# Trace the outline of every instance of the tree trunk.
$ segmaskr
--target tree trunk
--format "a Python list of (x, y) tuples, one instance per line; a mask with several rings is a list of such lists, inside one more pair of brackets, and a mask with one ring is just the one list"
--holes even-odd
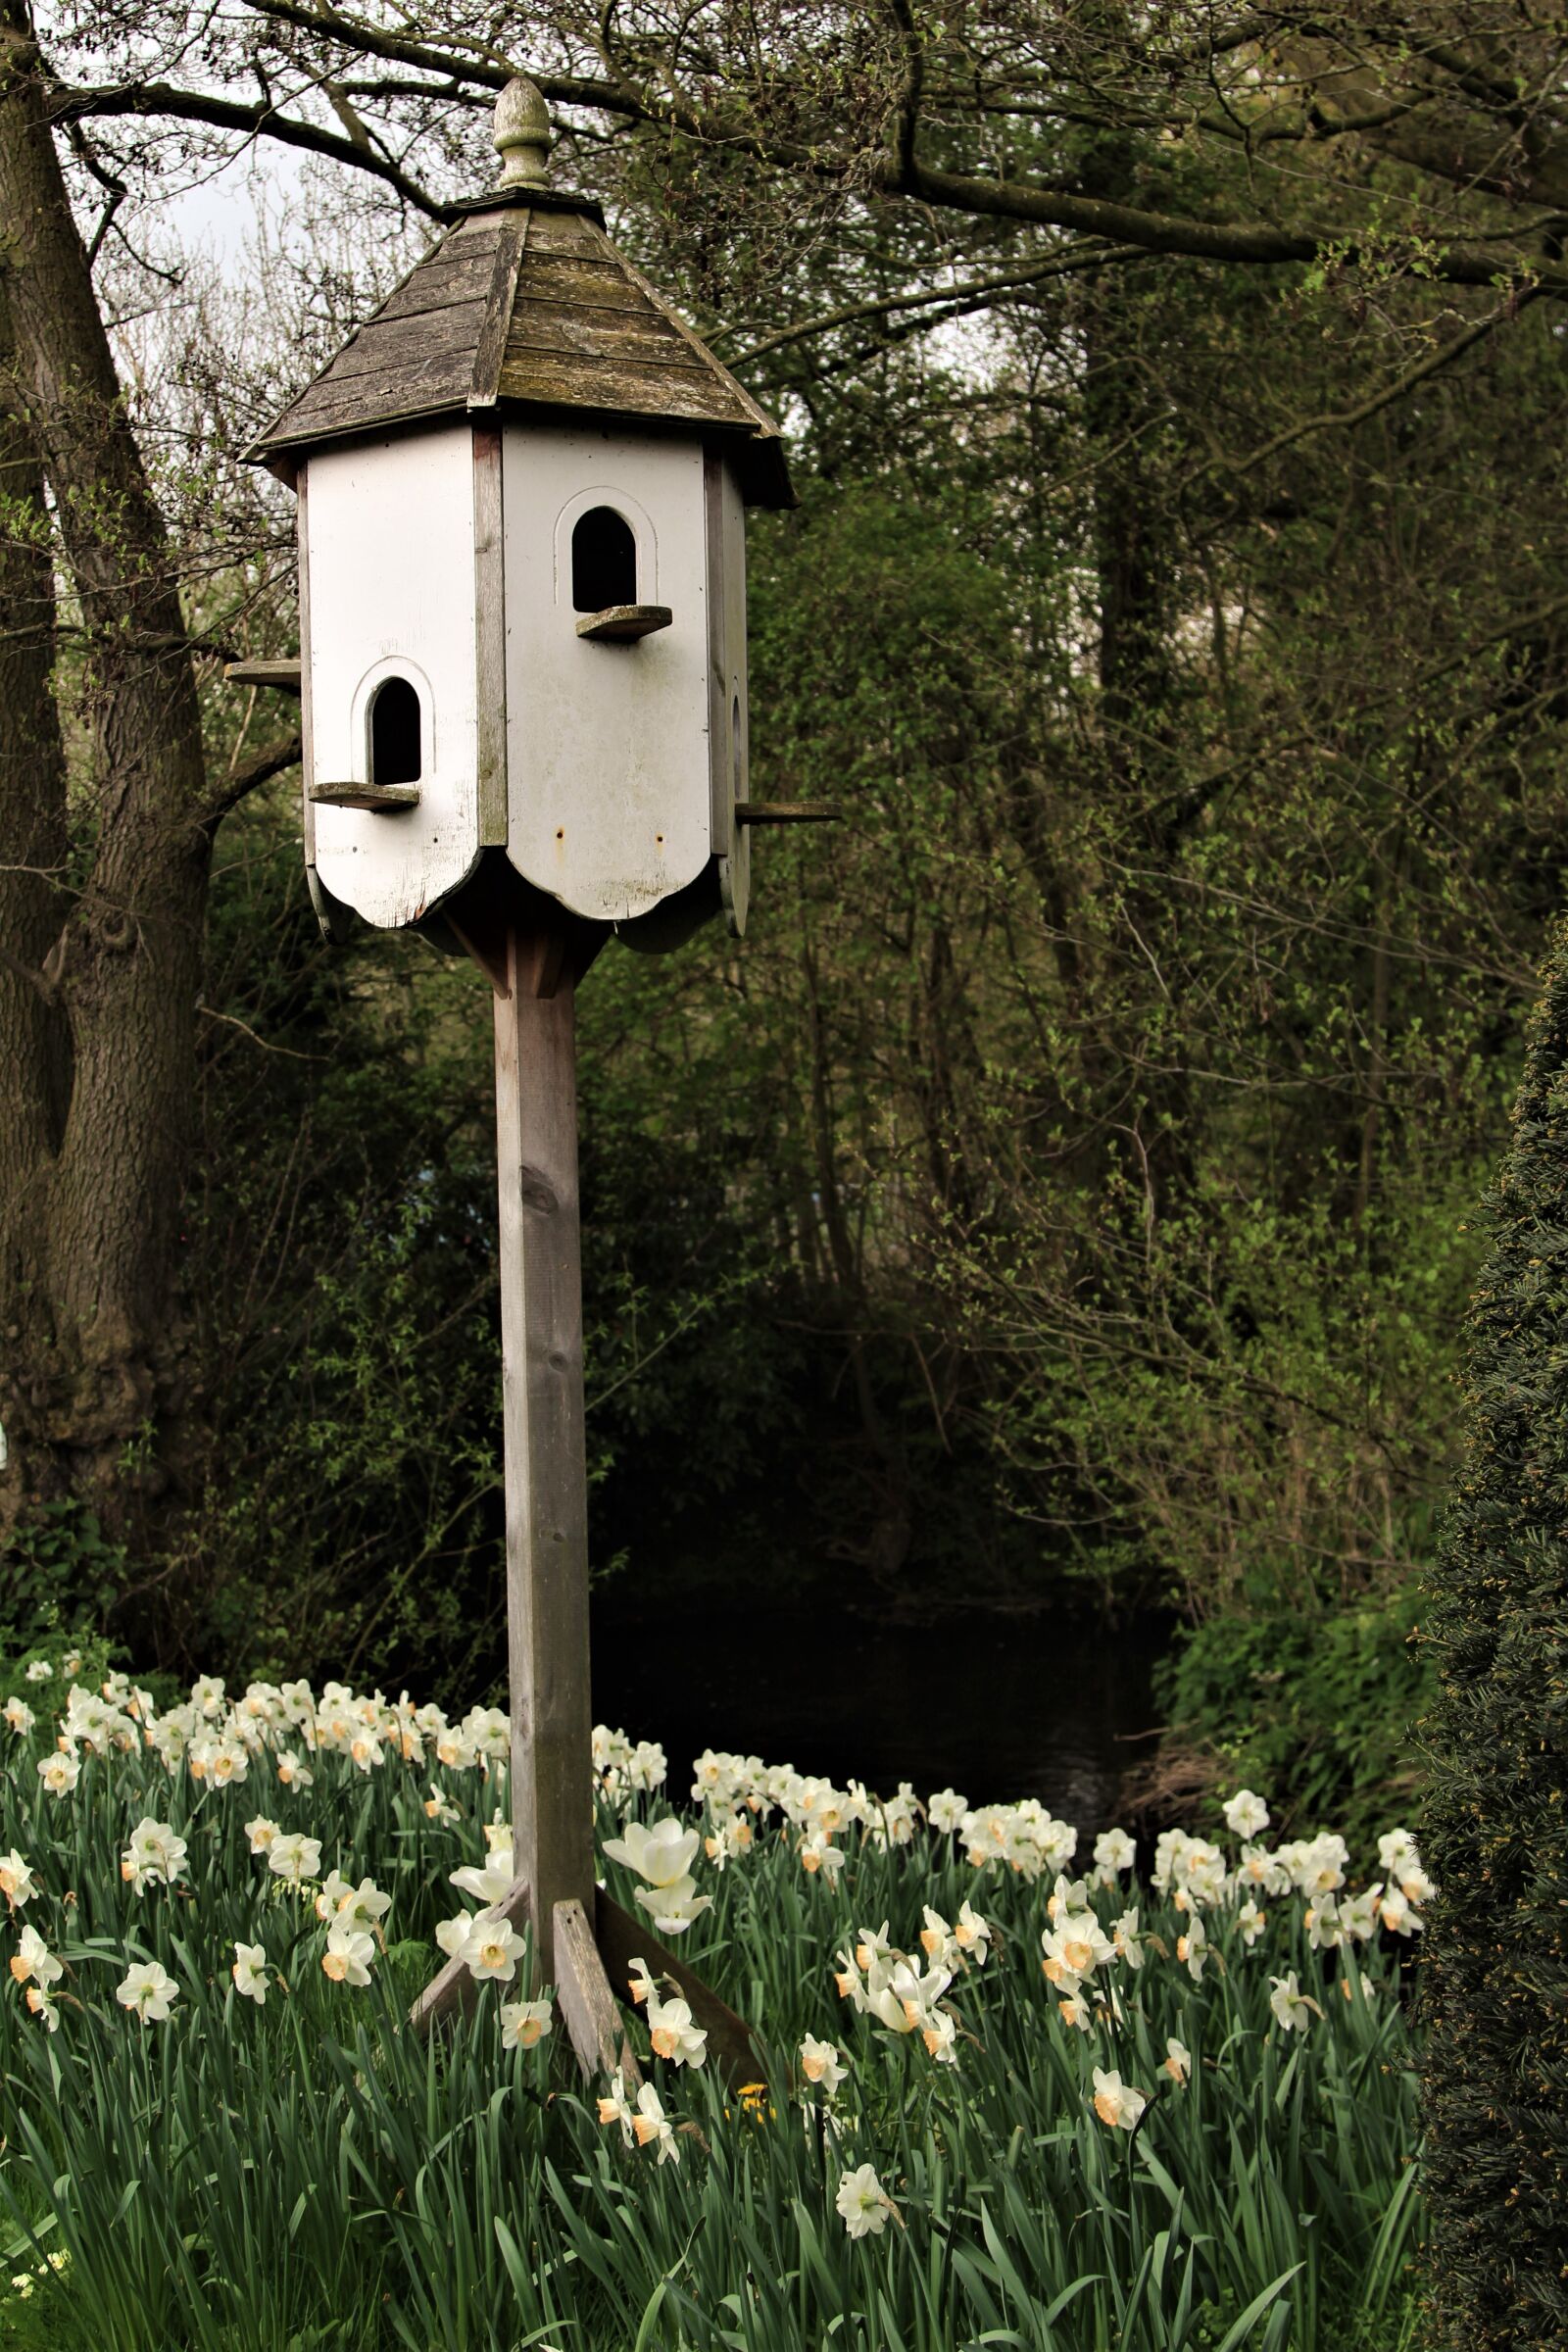
[[(22, 1332), (19, 1356), (7, 1355), (12, 1463), (0, 1504), (13, 1518), (28, 1497), (71, 1491), (91, 1500), (112, 1530), (131, 1534), (177, 1465), (182, 1388), (177, 1268), (178, 1221), (192, 1134), (194, 1036), (210, 850), (199, 708), (171, 550), (129, 422), (45, 112), (40, 64), (21, 0), (0, 0), (0, 270), (13, 344), (10, 414), (47, 479), (79, 615), (83, 652), (81, 717), (90, 751), (90, 858), (52, 953), (47, 980), (69, 1034), (69, 1058), (35, 1041), (29, 1051), (49, 1081), (25, 1080), (23, 1113), (8, 1112), (1, 1172), (36, 1292), (26, 1293), (17, 1248), (0, 1260), (0, 1330)], [(0, 865), (30, 865), (60, 850), (58, 724), (44, 713), (43, 655), (21, 639), (11, 660), (33, 664), (20, 682), (33, 741), (0, 806)], [(24, 972), (56, 918), (35, 888), (6, 945)], [(13, 560), (24, 599), (36, 595), (36, 562), (24, 547)], [(38, 1011), (7, 1017), (50, 1027), (41, 996)], [(69, 1061), (69, 1087), (54, 1092), (53, 1071)], [(12, 966), (15, 988), (39, 992)]]

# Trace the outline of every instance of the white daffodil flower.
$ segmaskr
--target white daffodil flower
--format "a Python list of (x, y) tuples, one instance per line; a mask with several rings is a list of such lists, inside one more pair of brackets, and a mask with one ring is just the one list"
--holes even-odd
[(1115, 1956), (1115, 1946), (1105, 1936), (1097, 1915), (1084, 1909), (1065, 1913), (1056, 1927), (1042, 1932), (1043, 1971), (1049, 1982), (1070, 1994), (1076, 1990), (1082, 1980)]
[(1167, 2057), (1162, 2063), (1164, 2071), (1179, 2084), (1184, 2084), (1191, 2079), (1192, 2065), (1191, 2053), (1178, 2038), (1171, 2036), (1166, 2039)]
[(1379, 1916), (1386, 1930), (1407, 1938), (1424, 1931), (1425, 1922), (1416, 1912), (1401, 1886), (1391, 1886), (1384, 1889), (1378, 1908)]
[(33, 1659), (25, 1669), (25, 1680), (34, 1685), (43, 1683), (53, 1679), (53, 1666), (47, 1659)]
[(527, 1952), (526, 1940), (499, 1916), (482, 1914), (472, 1922), (462, 1955), (471, 1977), (476, 1980), (510, 1984), (515, 1975), (517, 1963)]
[(1297, 1974), (1293, 1969), (1285, 1978), (1271, 1977), (1270, 2007), (1280, 2026), (1288, 2031), (1307, 2031), (1309, 2014), (1322, 2018), (1323, 2012), (1316, 2000), (1299, 1991)]
[(235, 1957), (230, 1971), (237, 1992), (261, 2006), (265, 2004), (268, 1988), (266, 1949), (261, 1943), (249, 1944), (236, 1940), (234, 1946)]
[(1237, 1926), (1246, 1945), (1250, 1948), (1264, 1931), (1266, 1923), (1266, 1915), (1251, 1898), (1242, 1904), (1237, 1913)]
[(661, 2000), (656, 1992), (649, 1997), (648, 2016), (651, 2046), (656, 2054), (676, 2066), (688, 2065), (698, 2069), (706, 2063), (707, 2031), (693, 2025), (690, 2005), (683, 1999)]
[(314, 1785), (314, 1774), (293, 1751), (286, 1750), (279, 1752), (276, 1763), (277, 1778), (282, 1785), (289, 1788), (308, 1788)]
[(640, 2006), (657, 1996), (656, 1982), (648, 1970), (645, 1962), (641, 1957), (633, 1956), (629, 1961), (629, 1988), (634, 2004)]
[(836, 2045), (808, 2034), (800, 2046), (801, 2068), (806, 2079), (829, 2094), (833, 2093), (847, 2078), (848, 2070), (841, 2061)]
[(445, 1795), (433, 1781), (429, 1786), (429, 1794), (423, 1804), (423, 1810), (427, 1818), (442, 1826), (449, 1826), (461, 1820), (461, 1812)]
[(448, 1959), (460, 1958), (465, 1951), (476, 1915), (464, 1911), (438, 1924), (434, 1931), (434, 1939)]
[(1317, 1950), (1335, 1950), (1346, 1939), (1338, 1902), (1334, 1895), (1328, 1894), (1319, 1897), (1306, 1908), (1303, 1921), (1307, 1934), (1310, 1948)]
[(485, 1863), (480, 1866), (466, 1866), (450, 1874), (450, 1883), (484, 1906), (491, 1907), (505, 1900), (514, 1883), (513, 1850), (508, 1846), (491, 1850)]
[(36, 1768), (38, 1777), (45, 1790), (57, 1800), (69, 1794), (75, 1788), (80, 1777), (80, 1759), (74, 1745), (64, 1745), (55, 1751), (39, 1760)]
[(298, 1886), (317, 1877), (320, 1867), (321, 1841), (299, 1833), (283, 1833), (275, 1839), (268, 1850), (268, 1868), (288, 1884)]
[(625, 2145), (632, 2146), (634, 2131), (633, 2111), (626, 2095), (626, 2087), (621, 2070), (617, 2069), (612, 2077), (609, 2094), (598, 2098), (598, 2119), (602, 2125), (618, 2124)]
[(1201, 1918), (1195, 1914), (1191, 1919), (1187, 1931), (1177, 1939), (1176, 1956), (1179, 1963), (1186, 1966), (1195, 1983), (1200, 1981), (1207, 1956), (1207, 1936)]
[(665, 1886), (643, 1887), (636, 1890), (635, 1902), (650, 1915), (653, 1924), (662, 1934), (674, 1935), (684, 1933), (701, 1913), (711, 1905), (712, 1896), (696, 1892), (694, 1879), (686, 1876)]
[(1147, 2105), (1146, 2095), (1136, 2088), (1122, 2083), (1118, 2071), (1095, 2068), (1093, 2072), (1094, 2089), (1093, 2103), (1096, 2114), (1107, 2127), (1131, 2132), (1137, 2125)]
[(314, 1907), (317, 1917), (325, 1924), (329, 1924), (337, 1915), (341, 1902), (352, 1892), (349, 1884), (335, 1865), (321, 1884), (314, 1899)]
[(18, 1952), (12, 1956), (9, 1964), (11, 1974), (19, 1984), (24, 1984), (31, 1980), (44, 1988), (59, 1981), (64, 1972), (64, 1964), (49, 1951), (37, 1930), (30, 1926), (24, 1926), (20, 1935)]
[(687, 1878), (701, 1841), (699, 1831), (685, 1829), (673, 1815), (650, 1827), (628, 1821), (620, 1838), (605, 1840), (603, 1850), (608, 1857), (626, 1866), (655, 1889), (671, 1888)]
[(502, 2045), (505, 2050), (519, 2047), (529, 2050), (553, 2031), (553, 2008), (549, 1998), (502, 2003), (499, 2012), (502, 2029)]
[(639, 2148), (655, 2145), (657, 2162), (679, 2161), (679, 2149), (672, 2125), (665, 2116), (655, 2086), (645, 2082), (639, 2090), (635, 2110), (631, 2116), (631, 2127)]
[(1140, 1928), (1140, 1913), (1138, 1907), (1132, 1907), (1112, 1922), (1111, 1933), (1113, 1952), (1130, 1968), (1136, 1971), (1144, 1965), (1145, 1955)]
[(0, 1858), (0, 1894), (4, 1895), (13, 1912), (29, 1900), (38, 1891), (37, 1885), (29, 1866), (14, 1847), (9, 1854)]
[(244, 1825), (245, 1834), (249, 1841), (249, 1848), (252, 1856), (266, 1853), (280, 1834), (279, 1825), (263, 1816), (258, 1816)]
[(27, 1736), (33, 1729), (36, 1722), (35, 1713), (22, 1697), (14, 1695), (7, 1699), (3, 1712), (3, 1719), (10, 1730), (19, 1737)]
[(180, 1876), (187, 1849), (185, 1840), (169, 1826), (145, 1815), (135, 1826), (121, 1858), (122, 1876), (139, 1896), (152, 1882), (172, 1885)]
[(957, 1949), (953, 1930), (945, 1919), (929, 1904), (923, 1907), (924, 1924), (919, 1938), (922, 1949), (930, 1960), (938, 1966), (956, 1966)]
[(30, 2014), (39, 2020), (48, 2033), (57, 2032), (60, 2022), (60, 2016), (57, 2002), (53, 1994), (44, 1986), (32, 1984), (26, 1989), (25, 2002)]
[(720, 1873), (729, 1862), (752, 1850), (755, 1843), (755, 1830), (753, 1824), (743, 1811), (715, 1819), (711, 1831), (704, 1838), (704, 1848), (708, 1859)]
[(872, 2165), (867, 2162), (841, 2178), (835, 2197), (835, 2208), (845, 2223), (847, 2235), (854, 2240), (880, 2233), (894, 2210), (893, 2201), (884, 2189)]
[(179, 1987), (159, 1962), (152, 1961), (131, 1965), (116, 1992), (117, 2001), (128, 2011), (133, 2012), (142, 2024), (168, 2021), (172, 2004), (179, 1996)]
[(932, 1829), (940, 1834), (949, 1835), (960, 1831), (969, 1809), (966, 1798), (949, 1787), (930, 1795), (926, 1805), (927, 1818)]
[(1233, 1835), (1245, 1840), (1255, 1839), (1270, 1824), (1270, 1815), (1266, 1803), (1249, 1788), (1244, 1788), (1223, 1803), (1222, 1809), (1227, 1826)]
[(1099, 1886), (1111, 1887), (1116, 1886), (1121, 1875), (1133, 1868), (1136, 1858), (1136, 1847), (1129, 1834), (1121, 1827), (1114, 1827), (1098, 1836), (1093, 1850), (1093, 1859), (1095, 1866), (1094, 1883)]
[(368, 1984), (376, 1947), (372, 1936), (335, 1921), (328, 1931), (326, 1948), (322, 1961), (323, 1973), (333, 1982), (360, 1987)]
[(843, 1849), (833, 1844), (826, 1830), (818, 1829), (808, 1834), (800, 1844), (800, 1859), (805, 1870), (811, 1875), (821, 1871), (830, 1883), (836, 1880), (846, 1858)]
[(342, 1923), (373, 1932), (391, 1908), (391, 1897), (378, 1889), (370, 1878), (363, 1878), (357, 1887), (344, 1887), (337, 1900), (336, 1916)]

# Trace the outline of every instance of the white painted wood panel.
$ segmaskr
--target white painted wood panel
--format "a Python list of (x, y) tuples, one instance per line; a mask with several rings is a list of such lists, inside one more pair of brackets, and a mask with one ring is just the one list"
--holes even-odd
[[(697, 878), (710, 858), (708, 662), (703, 459), (700, 440), (617, 431), (510, 423), (504, 431), (510, 859), (524, 876), (580, 914), (615, 922), (639, 915)], [(638, 543), (637, 602), (670, 607), (672, 625), (632, 643), (594, 642), (578, 638), (572, 598), (571, 532), (578, 515), (599, 504), (613, 507), (629, 524)]]
[(375, 926), (409, 924), (465, 879), (478, 854), (474, 496), (471, 431), (465, 423), (340, 450), (318, 451), (309, 461), (311, 768), (317, 784), (369, 780), (368, 707), (375, 682), (393, 672), (410, 678), (421, 695), (421, 771), (417, 806), (391, 813), (317, 806), (316, 863), (325, 887)]

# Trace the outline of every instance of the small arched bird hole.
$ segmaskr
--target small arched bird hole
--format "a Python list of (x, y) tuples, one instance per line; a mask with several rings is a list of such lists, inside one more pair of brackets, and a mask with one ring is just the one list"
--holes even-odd
[(610, 507), (597, 507), (583, 514), (573, 528), (571, 546), (573, 607), (577, 612), (598, 612), (612, 607), (637, 604), (637, 554), (635, 536), (623, 517)]
[(417, 783), (421, 774), (421, 716), (418, 691), (405, 678), (394, 676), (385, 679), (375, 690), (369, 710), (370, 782), (380, 785)]

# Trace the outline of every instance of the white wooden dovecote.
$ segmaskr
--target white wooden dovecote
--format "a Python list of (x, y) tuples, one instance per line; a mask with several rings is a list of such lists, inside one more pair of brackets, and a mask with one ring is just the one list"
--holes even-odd
[(748, 901), (747, 763), (744, 509), (793, 504), (779, 437), (768, 417), (615, 249), (595, 205), (543, 184), (547, 125), (537, 94), (519, 81), (502, 95), (495, 136), (506, 166), (498, 188), (463, 207), (455, 225), (250, 453), (295, 485), (299, 498), (306, 854), (318, 908), (349, 907), (375, 926), (438, 929), (499, 854), (522, 881), (582, 921), (614, 927), (634, 947), (670, 947), (721, 908), (739, 932)]

